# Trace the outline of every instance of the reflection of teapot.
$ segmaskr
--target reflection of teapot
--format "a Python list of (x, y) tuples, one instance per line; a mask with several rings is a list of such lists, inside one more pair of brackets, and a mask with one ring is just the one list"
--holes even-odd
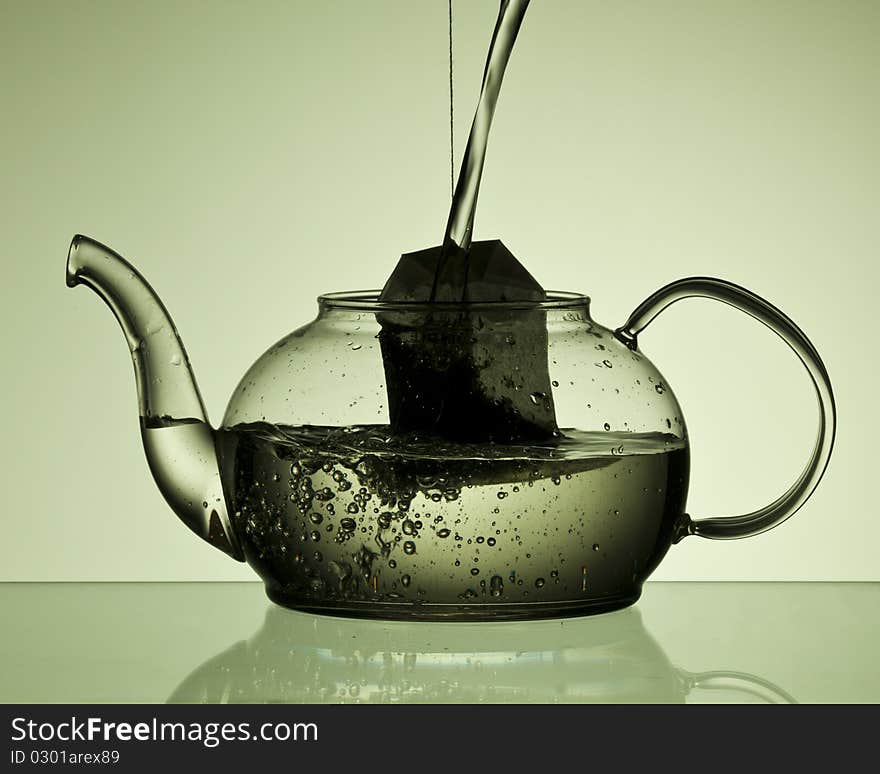
[[(212, 430), (178, 333), (159, 299), (137, 271), (113, 251), (86, 237), (76, 236), (68, 253), (67, 284), (88, 284), (107, 302), (124, 329), (135, 365), (144, 448), (157, 484), (174, 511), (199, 536), (239, 560), (247, 560), (266, 582), (268, 595), (279, 603), (304, 610), (364, 617), (462, 619), (533, 618), (589, 614), (630, 605), (670, 546), (689, 535), (726, 539), (750, 536), (772, 528), (793, 514), (814, 490), (826, 466), (833, 444), (835, 412), (831, 387), (822, 361), (803, 333), (781, 311), (742, 288), (720, 280), (695, 277), (670, 284), (643, 302), (615, 332), (591, 320), (588, 297), (552, 292), (544, 302), (388, 303), (369, 292), (322, 295), (317, 318), (274, 344), (248, 371), (233, 394), (220, 430)], [(783, 338), (805, 365), (816, 390), (820, 411), (819, 436), (804, 472), (784, 495), (753, 514), (693, 521), (685, 512), (689, 465), (688, 439), (682, 412), (667, 382), (637, 346), (637, 336), (667, 305), (692, 296), (714, 298), (747, 312)], [(418, 406), (419, 390), (404, 390), (382, 357), (402, 343), (447, 341), (470, 346), (470, 362), (508, 392), (485, 394), (504, 417), (553, 411), (553, 431), (547, 437), (520, 441), (500, 435), (480, 442), (393, 431), (393, 409), (403, 397)], [(449, 410), (481, 375), (461, 373), (437, 399)], [(535, 390), (523, 353), (548, 365), (550, 392)], [(537, 318), (546, 334), (536, 345), (514, 339), (518, 330), (533, 330)]]
[(173, 703), (214, 702), (246, 703), (279, 702), (453, 703), (498, 702), (681, 703), (694, 687), (748, 692), (765, 701), (795, 702), (793, 698), (764, 679), (731, 671), (690, 674), (671, 665), (664, 651), (644, 628), (639, 610), (633, 608), (586, 620), (498, 623), (488, 627), (446, 623), (410, 624), (405, 622), (383, 623), (318, 617), (270, 607), (262, 627), (248, 640), (239, 642), (198, 667), (180, 684), (168, 701)]

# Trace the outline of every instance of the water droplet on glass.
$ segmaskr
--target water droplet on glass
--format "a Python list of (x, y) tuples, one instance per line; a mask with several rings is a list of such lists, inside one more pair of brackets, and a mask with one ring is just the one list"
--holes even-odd
[(404, 587), (409, 587), (411, 583), (411, 579), (410, 575), (406, 574), (404, 574), (401, 578), (401, 582)]
[(545, 579), (543, 578), (538, 578), (535, 582), (535, 587), (539, 589), (543, 587), (545, 584)]
[(416, 547), (414, 541), (406, 541), (403, 545), (404, 554), (405, 553), (408, 555), (412, 555), (416, 553)]

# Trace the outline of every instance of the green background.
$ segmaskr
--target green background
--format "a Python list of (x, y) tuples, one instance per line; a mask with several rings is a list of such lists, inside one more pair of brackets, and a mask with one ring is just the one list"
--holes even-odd
[[(227, 398), (249, 364), (281, 335), (314, 317), (318, 292), (381, 286), (400, 253), (439, 242), (449, 203), (447, 12), (445, 0), (346, 2), (0, 2), (0, 219), (3, 241), (2, 378), (4, 503), (2, 580), (209, 580), (253, 578), (250, 571), (200, 543), (179, 524), (151, 482), (139, 443), (131, 362), (114, 320), (93, 295), (64, 288), (63, 269), (69, 239), (77, 231), (111, 245), (139, 267), (163, 298), (183, 335), (212, 418), (219, 420)], [(754, 540), (720, 543), (692, 539), (673, 549), (654, 577), (669, 580), (876, 580), (880, 528), (874, 494), (878, 369), (872, 342), (880, 237), (880, 2), (570, 2), (534, 0), (507, 72), (489, 148), (476, 225), (476, 238), (501, 237), (546, 287), (591, 294), (595, 319), (614, 327), (655, 288), (683, 275), (714, 274), (747, 286), (783, 308), (810, 335), (832, 375), (840, 411), (838, 444), (826, 478), (811, 501), (791, 522)], [(815, 434), (816, 408), (806, 373), (783, 344), (758, 324), (719, 305), (695, 301), (674, 307), (643, 336), (642, 347), (663, 371), (687, 413), (694, 457), (689, 511), (697, 517), (757, 508), (783, 491), (803, 466)], [(459, 0), (455, 5), (456, 159), (463, 149), (497, 6), (492, 0)]]

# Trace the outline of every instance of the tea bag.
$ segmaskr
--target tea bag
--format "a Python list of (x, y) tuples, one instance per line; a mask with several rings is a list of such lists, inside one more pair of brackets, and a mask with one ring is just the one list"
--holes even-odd
[[(379, 297), (382, 302), (423, 302), (419, 310), (393, 310), (379, 314), (381, 346), (393, 433), (431, 436), (458, 442), (512, 443), (544, 440), (558, 435), (548, 368), (546, 314), (541, 308), (528, 308), (546, 298), (545, 290), (499, 240), (473, 242), (467, 252), (453, 244), (402, 255)], [(524, 307), (491, 309), (491, 302), (523, 302)]]
[[(378, 316), (392, 432), (435, 437), (460, 442), (514, 443), (546, 440), (558, 434), (548, 369), (548, 342), (545, 313), (537, 304), (546, 298), (545, 291), (500, 241), (470, 242), (489, 132), (507, 63), (529, 0), (502, 0), (484, 71), (482, 87), (453, 197), (442, 246), (403, 255), (380, 295), (380, 302), (422, 302), (416, 310), (392, 309)], [(497, 302), (514, 302), (516, 306), (505, 306)]]

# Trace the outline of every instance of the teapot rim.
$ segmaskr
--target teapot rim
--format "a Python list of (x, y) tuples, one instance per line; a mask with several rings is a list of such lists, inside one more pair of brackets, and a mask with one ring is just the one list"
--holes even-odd
[(547, 298), (542, 301), (523, 301), (459, 302), (395, 301), (396, 302), (379, 301), (380, 289), (368, 290), (331, 292), (319, 295), (317, 301), (321, 309), (349, 309), (361, 311), (417, 311), (430, 309), (434, 311), (459, 310), (463, 307), (469, 310), (559, 310), (579, 308), (590, 304), (590, 297), (581, 293), (566, 291), (546, 291)]

